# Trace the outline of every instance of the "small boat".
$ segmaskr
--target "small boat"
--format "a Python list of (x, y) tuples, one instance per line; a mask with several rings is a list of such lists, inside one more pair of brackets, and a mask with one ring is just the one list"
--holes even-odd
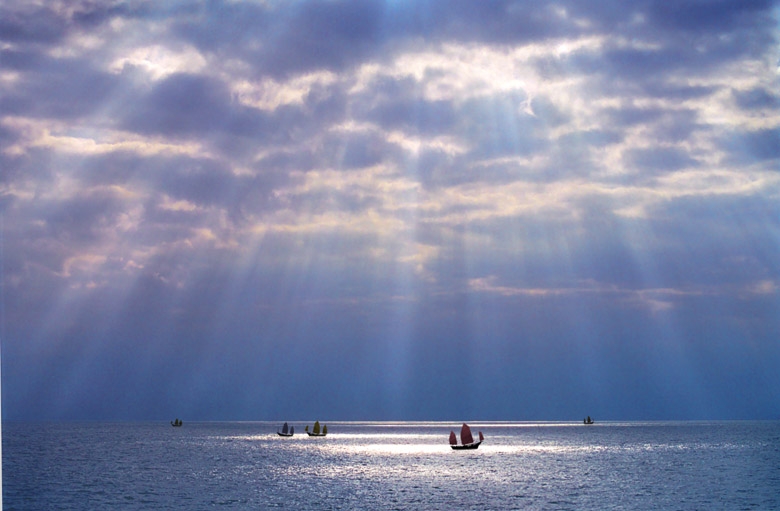
[(183, 423), (181, 419), (176, 418), (175, 420), (170, 422), (170, 424), (174, 427), (181, 427)]
[(277, 431), (277, 435), (284, 437), (292, 437), (294, 434), (294, 427), (288, 427), (288, 423), (286, 422), (285, 422), (282, 427), (281, 431)]
[(460, 435), (461, 439), (461, 444), (459, 445), (454, 431), (450, 431), (449, 442), (452, 449), (456, 450), (477, 449), (484, 440), (484, 437), (481, 431), (478, 434), (480, 440), (475, 442), (469, 426), (465, 422), (462, 426)]
[(594, 424), (594, 422), (590, 416), (587, 416), (583, 421), (584, 424), (586, 425), (590, 425)]
[(323, 437), (327, 435), (327, 426), (324, 424), (321, 430), (319, 421), (315, 421), (312, 431), (309, 431), (308, 425), (304, 428), (308, 436)]

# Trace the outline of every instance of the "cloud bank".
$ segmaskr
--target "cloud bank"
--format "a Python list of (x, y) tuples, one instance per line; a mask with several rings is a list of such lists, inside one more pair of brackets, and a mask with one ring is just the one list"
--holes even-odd
[(385, 1), (207, 2), (11, 2), (0, 5), (0, 206), (2, 212), (3, 336), (3, 414), (9, 418), (219, 419), (338, 418), (349, 419), (581, 419), (580, 415), (620, 418), (780, 417), (780, 184), (779, 9), (776, 2), (389, 2)]

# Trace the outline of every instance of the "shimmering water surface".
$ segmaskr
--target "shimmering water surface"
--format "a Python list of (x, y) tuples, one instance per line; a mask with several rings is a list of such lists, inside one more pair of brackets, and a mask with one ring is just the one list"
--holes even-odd
[(455, 423), (366, 423), (328, 422), (329, 434), (324, 438), (310, 438), (303, 433), (304, 423), (292, 423), (298, 433), (290, 439), (275, 435), (280, 423), (186, 423), (179, 429), (165, 423), (3, 424), (3, 502), (5, 510), (196, 509), (523, 509), (656, 509), (699, 510), (780, 509), (780, 422), (676, 422), (572, 424), (552, 423), (471, 423), (473, 431), (482, 430), (487, 438), (477, 451), (452, 451), (447, 444), (448, 432), (460, 426)]

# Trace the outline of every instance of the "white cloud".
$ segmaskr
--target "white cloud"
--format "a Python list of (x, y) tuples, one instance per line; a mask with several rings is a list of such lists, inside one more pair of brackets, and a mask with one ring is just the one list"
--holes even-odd
[(186, 45), (179, 47), (173, 47), (161, 45), (153, 45), (135, 48), (117, 57), (107, 67), (113, 73), (121, 73), (128, 65), (142, 70), (155, 82), (175, 73), (197, 73), (205, 70), (208, 65), (208, 61), (196, 48)]
[(339, 76), (329, 71), (320, 71), (292, 77), (288, 80), (283, 82), (267, 77), (257, 81), (247, 78), (234, 80), (229, 75), (227, 79), (231, 84), (231, 88), (236, 99), (242, 104), (263, 110), (273, 111), (283, 105), (299, 105), (303, 104), (308, 94), (316, 87), (326, 87), (334, 84), (339, 81)]

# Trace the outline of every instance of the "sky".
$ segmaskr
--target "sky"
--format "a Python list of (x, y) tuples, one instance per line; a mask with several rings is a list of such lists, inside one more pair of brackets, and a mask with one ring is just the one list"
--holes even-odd
[(780, 3), (773, 1), (340, 1), (4, 1), (0, 5), (0, 224), (2, 415), (4, 420), (541, 420), (780, 419)]

